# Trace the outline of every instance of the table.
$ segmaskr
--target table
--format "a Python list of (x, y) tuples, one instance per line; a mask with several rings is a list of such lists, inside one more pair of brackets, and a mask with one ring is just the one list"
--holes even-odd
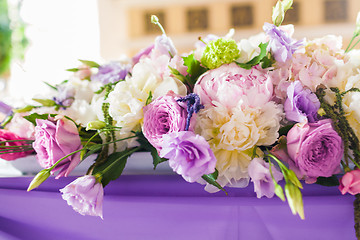
[(126, 240), (139, 239), (175, 240), (180, 239), (235, 240), (239, 239), (250, 240), (284, 240), (355, 239), (353, 215), (353, 196), (349, 195), (342, 196), (336, 187), (325, 187), (317, 185), (306, 185), (303, 190), (306, 220), (302, 220), (297, 216), (292, 215), (288, 205), (276, 197), (269, 199), (265, 198), (257, 199), (254, 193), (252, 183), (246, 189), (236, 189), (228, 188), (228, 197), (222, 192), (211, 194), (203, 190), (203, 185), (195, 183), (187, 183), (179, 175), (124, 175), (106, 186), (103, 206), (104, 220), (98, 217), (83, 216), (75, 212), (61, 197), (59, 190), (77, 177), (71, 177), (58, 179), (50, 178), (37, 189), (26, 193), (26, 189), (32, 177), (0, 178), (0, 239), (12, 240), (17, 239), (78, 239), (82, 240), (111, 239), (122, 239)]

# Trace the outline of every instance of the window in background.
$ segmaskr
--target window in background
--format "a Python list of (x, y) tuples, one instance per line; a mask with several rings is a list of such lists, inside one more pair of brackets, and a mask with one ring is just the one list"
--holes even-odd
[(199, 9), (191, 9), (187, 11), (187, 29), (190, 31), (207, 30), (209, 26), (208, 25), (208, 11), (206, 8), (203, 8)]
[(232, 6), (231, 11), (231, 19), (232, 27), (237, 28), (246, 27), (250, 27), (252, 26), (254, 22), (253, 17), (253, 7), (250, 5), (240, 5), (242, 6), (235, 5), (237, 6)]
[(298, 2), (294, 2), (291, 10), (290, 8), (286, 13), (285, 16), (283, 23), (284, 24), (298, 24), (300, 21), (300, 3)]
[(156, 11), (149, 11), (145, 12), (144, 16), (144, 20), (145, 24), (144, 23), (145, 29), (145, 33), (148, 34), (162, 34), (162, 33), (159, 27), (151, 22), (151, 17), (152, 15), (156, 15), (159, 19), (159, 21), (164, 28), (165, 30), (166, 28), (165, 14), (164, 11), (158, 10)]
[(347, 0), (327, 0), (324, 2), (325, 6), (325, 21), (328, 22), (342, 22), (347, 21), (348, 17), (348, 16), (347, 12), (348, 8)]

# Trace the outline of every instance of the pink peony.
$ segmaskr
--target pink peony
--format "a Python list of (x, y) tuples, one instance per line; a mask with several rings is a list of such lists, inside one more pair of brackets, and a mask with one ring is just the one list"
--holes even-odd
[[(37, 154), (37, 159), (40, 165), (44, 168), (48, 168), (52, 166), (60, 159), (73, 152), (82, 148), (81, 142), (76, 125), (71, 121), (65, 118), (61, 118), (56, 121), (37, 119), (36, 121), (37, 125), (35, 128), (35, 140), (33, 143), (33, 147)], [(54, 168), (53, 172), (60, 170), (57, 178), (64, 176), (66, 177), (80, 162), (80, 153), (76, 153), (63, 160)]]
[(358, 169), (357, 169), (346, 173), (341, 179), (340, 182), (339, 189), (343, 195), (348, 192), (349, 193), (353, 195), (359, 194), (360, 192), (360, 170)]
[(178, 103), (175, 98), (175, 94), (171, 92), (164, 96), (160, 97), (156, 99), (148, 105), (143, 108), (144, 115), (143, 126), (143, 134), (147, 139), (156, 149), (160, 151), (162, 147), (163, 143), (162, 135), (173, 132), (177, 132), (185, 130), (187, 114), (187, 110)]
[[(0, 129), (0, 141), (14, 141), (12, 142), (5, 142), (0, 144), (2, 152), (5, 151), (8, 153), (2, 154), (1, 153), (0, 158), (8, 161), (15, 160), (19, 158), (24, 157), (32, 153), (33, 151), (28, 149), (32, 147), (26, 143), (28, 142), (24, 141), (15, 141), (18, 140), (27, 140), (25, 139), (20, 137), (14, 133), (10, 131), (2, 129)], [(15, 150), (14, 147), (19, 147)]]
[(343, 145), (341, 137), (338, 134), (333, 128), (331, 119), (326, 119), (311, 123), (296, 124), (287, 134), (287, 151), (294, 164), (288, 164), (296, 167), (295, 172), (298, 172), (302, 175), (310, 178), (308, 182), (313, 181), (320, 176), (325, 177), (329, 177), (339, 172), (340, 170), (340, 164), (343, 154)]
[(229, 64), (225, 64), (218, 68), (208, 71), (201, 76), (199, 78), (194, 88), (194, 92), (200, 96), (202, 104), (207, 105), (215, 105), (213, 101), (218, 102), (230, 109), (236, 106), (241, 102), (252, 107), (262, 106), (269, 101), (272, 96), (273, 90), (273, 85), (271, 79), (267, 73), (267, 72), (259, 68), (255, 67), (249, 70), (243, 69), (234, 63)]
[(103, 193), (103, 187), (101, 183), (97, 181), (95, 177), (91, 175), (85, 175), (75, 180), (59, 191), (62, 193), (62, 198), (67, 201), (68, 205), (72, 206), (75, 211), (83, 215), (98, 216), (103, 217), (102, 207), (104, 191)]

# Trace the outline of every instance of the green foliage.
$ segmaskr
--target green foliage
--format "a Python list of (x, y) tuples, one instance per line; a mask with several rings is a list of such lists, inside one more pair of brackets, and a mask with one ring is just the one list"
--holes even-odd
[(79, 58), (79, 61), (85, 65), (86, 65), (91, 68), (98, 68), (100, 65), (97, 63), (93, 61), (85, 60), (80, 60)]
[(25, 119), (29, 121), (36, 126), (36, 119), (41, 119), (46, 120), (50, 117), (48, 116), (53, 117), (57, 115), (55, 114), (43, 114), (33, 113), (33, 114), (26, 116), (24, 116)]
[(97, 174), (101, 175), (101, 181), (104, 187), (110, 182), (110, 181), (115, 180), (120, 177), (125, 167), (128, 158), (132, 153), (135, 150), (131, 149), (128, 149), (122, 152), (116, 152), (108, 156), (106, 162), (100, 165), (95, 166), (93, 170), (93, 175)]
[(153, 160), (154, 170), (156, 169), (157, 165), (163, 162), (167, 161), (169, 160), (165, 158), (161, 158), (158, 154), (157, 150), (151, 145), (142, 133), (143, 132), (139, 132), (135, 134), (137, 135), (137, 140), (138, 141), (142, 149), (151, 153)]
[(340, 184), (338, 179), (336, 175), (334, 175), (330, 177), (318, 177), (317, 180), (316, 184), (322, 185), (323, 186), (339, 186), (339, 184)]
[(218, 172), (215, 168), (215, 172), (211, 174), (203, 175), (202, 178), (208, 183), (212, 185), (225, 192), (227, 196), (228, 193), (227, 192), (216, 180), (218, 176)]
[(209, 69), (203, 67), (198, 60), (195, 59), (194, 54), (191, 54), (186, 57), (183, 57), (184, 62), (184, 66), (188, 67), (187, 68), (187, 71), (189, 75), (190, 76), (185, 77), (188, 84), (193, 85), (195, 84), (199, 76), (201, 75)]
[(260, 52), (258, 56), (256, 56), (248, 62), (246, 63), (237, 63), (239, 66), (245, 69), (251, 69), (252, 67), (257, 65), (261, 63), (264, 63), (262, 67), (265, 68), (270, 67), (272, 63), (271, 59), (269, 57), (268, 59), (267, 47), (269, 43), (268, 42), (266, 43), (261, 43), (259, 44)]
[(9, 70), (12, 52), (12, 31), (10, 27), (10, 20), (8, 14), (8, 9), (7, 0), (0, 0), (0, 75)]

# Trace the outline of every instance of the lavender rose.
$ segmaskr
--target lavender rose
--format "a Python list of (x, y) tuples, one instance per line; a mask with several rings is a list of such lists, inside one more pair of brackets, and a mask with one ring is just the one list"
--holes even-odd
[(178, 103), (175, 98), (175, 94), (170, 93), (166, 95), (158, 98), (143, 108), (144, 115), (143, 126), (143, 134), (154, 147), (159, 151), (161, 150), (163, 142), (162, 135), (173, 132), (177, 132), (185, 130), (187, 114), (187, 110)]
[[(275, 189), (275, 185), (272, 179), (271, 174), (269, 168), (269, 163), (267, 163), (262, 159), (258, 158), (254, 158), (250, 163), (248, 167), (248, 172), (252, 182), (254, 183), (254, 190), (257, 194), (257, 198), (262, 198), (260, 197), (265, 196), (271, 199), (274, 195)], [(283, 177), (282, 173), (279, 171), (274, 167), (271, 168), (273, 176), (276, 182), (280, 181)]]
[(299, 81), (296, 81), (291, 83), (287, 89), (287, 98), (284, 104), (284, 109), (286, 114), (286, 118), (291, 121), (299, 122), (303, 122), (307, 119), (309, 122), (313, 122), (317, 121), (317, 112), (320, 107), (320, 103), (316, 95), (312, 93), (310, 89), (304, 89), (302, 85)]
[(125, 79), (125, 78), (129, 71), (132, 65), (128, 64), (124, 64), (117, 62), (110, 62), (110, 63), (103, 65), (100, 66), (97, 73), (91, 76), (91, 80), (94, 81), (98, 81), (104, 84), (113, 83), (117, 82), (117, 81)]
[(343, 154), (343, 143), (341, 138), (332, 126), (332, 121), (329, 119), (325, 119), (317, 122), (311, 123), (296, 124), (287, 134), (287, 148), (288, 154), (294, 164), (289, 164), (299, 169), (293, 170), (311, 179), (307, 182), (315, 181), (316, 178), (320, 176), (325, 177), (329, 177), (340, 171), (340, 164)]
[[(81, 142), (76, 125), (71, 121), (65, 118), (61, 118), (55, 121), (38, 119), (36, 121), (37, 125), (35, 128), (35, 140), (33, 143), (33, 147), (37, 154), (37, 159), (42, 168), (48, 168), (52, 166), (60, 159), (73, 152), (82, 148)], [(52, 172), (60, 171), (56, 178), (64, 176), (66, 177), (80, 162), (80, 154), (76, 153), (63, 160), (56, 166)]]
[(85, 176), (78, 178), (72, 182), (62, 189), (59, 190), (62, 194), (62, 198), (67, 201), (68, 205), (72, 206), (75, 211), (83, 215), (99, 216), (103, 219), (102, 206), (104, 192), (103, 191), (103, 187), (101, 183), (97, 181), (95, 177), (90, 175), (85, 175)]
[(167, 134), (163, 136), (163, 147), (160, 152), (160, 156), (169, 159), (169, 166), (177, 173), (181, 175), (186, 181), (190, 182), (194, 182), (198, 180), (205, 174), (210, 174), (215, 171), (216, 159), (207, 141), (201, 136), (194, 133), (190, 131), (182, 131), (180, 132), (175, 132)]

